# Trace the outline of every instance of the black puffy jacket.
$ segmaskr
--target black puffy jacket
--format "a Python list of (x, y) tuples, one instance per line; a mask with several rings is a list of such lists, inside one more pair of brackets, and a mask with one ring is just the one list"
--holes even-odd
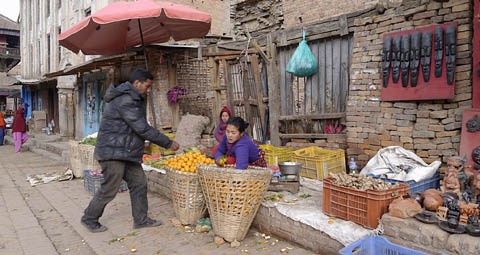
[(108, 89), (104, 98), (106, 102), (99, 130), (94, 154), (96, 160), (122, 160), (136, 162), (142, 162), (145, 139), (165, 148), (169, 148), (173, 142), (169, 138), (158, 131), (147, 123), (146, 116), (146, 106), (144, 97), (138, 91), (130, 82), (126, 82), (117, 86), (112, 84)]

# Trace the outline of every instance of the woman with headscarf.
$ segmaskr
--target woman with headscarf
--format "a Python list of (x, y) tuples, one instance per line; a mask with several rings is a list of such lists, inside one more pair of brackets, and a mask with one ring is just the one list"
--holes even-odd
[(224, 107), (223, 107), (220, 113), (220, 119), (219, 124), (217, 127), (215, 131), (215, 137), (218, 143), (220, 143), (222, 140), (223, 136), (224, 136), (227, 125), (227, 122), (232, 116), (231, 110), (226, 106)]
[(4, 119), (3, 113), (1, 111), (0, 113), (0, 146), (2, 146), (4, 142), (4, 137), (6, 134), (6, 123)]
[(18, 153), (20, 152), (22, 144), (24, 144), (28, 139), (28, 135), (26, 132), (26, 121), (24, 115), (24, 111), (22, 107), (19, 107), (14, 118), (12, 126), (12, 132), (14, 140), (15, 146), (15, 152)]

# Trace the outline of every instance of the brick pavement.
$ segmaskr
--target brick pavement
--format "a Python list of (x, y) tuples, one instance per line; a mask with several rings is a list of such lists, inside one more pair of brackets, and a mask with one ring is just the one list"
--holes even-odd
[[(292, 247), (288, 254), (297, 254), (301, 255), (314, 253), (282, 240), (274, 246), (269, 243), (263, 244), (257, 243), (260, 239), (255, 236), (256, 230), (252, 228), (240, 248), (231, 248), (226, 244), (218, 246), (214, 244), (212, 234), (188, 233), (185, 229), (174, 226), (167, 220), (175, 216), (170, 200), (158, 195), (149, 194), (149, 210), (151, 218), (164, 220), (165, 224), (157, 228), (134, 230), (132, 224), (130, 201), (128, 192), (121, 193), (108, 205), (100, 222), (109, 228), (107, 232), (93, 234), (87, 231), (79, 222), (80, 216), (92, 197), (84, 190), (82, 180), (49, 183), (32, 187), (25, 181), (27, 175), (45, 173), (63, 173), (66, 165), (31, 152), (13, 153), (13, 146), (0, 146), (0, 175), (5, 178), (0, 178), (0, 239), (0, 254), (34, 254), (38, 255), (65, 254), (132, 254), (131, 248), (137, 249), (135, 254), (247, 254), (241, 250), (249, 250), (248, 254), (280, 254), (280, 248)], [(122, 242), (109, 242), (117, 238), (124, 238)], [(274, 237), (269, 241), (277, 239)]]

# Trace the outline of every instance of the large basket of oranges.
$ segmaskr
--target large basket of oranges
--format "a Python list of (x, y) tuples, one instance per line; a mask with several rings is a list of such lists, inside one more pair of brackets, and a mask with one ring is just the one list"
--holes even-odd
[(172, 198), (175, 212), (177, 217), (182, 224), (187, 225), (195, 224), (197, 220), (203, 217), (206, 211), (205, 201), (199, 181), (196, 164), (212, 164), (215, 162), (200, 153), (186, 153), (167, 160), (166, 165), (169, 185), (172, 193)]
[(267, 190), (273, 173), (270, 169), (257, 167), (252, 167), (245, 170), (218, 167), (215, 165), (199, 165), (198, 170), (199, 179), (203, 190), (211, 220), (215, 234), (230, 242), (243, 240), (245, 237)]

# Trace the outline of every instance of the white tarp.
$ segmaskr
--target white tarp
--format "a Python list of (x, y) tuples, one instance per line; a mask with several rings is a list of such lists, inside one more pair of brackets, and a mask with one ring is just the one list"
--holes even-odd
[[(316, 190), (301, 187), (301, 191), (297, 195), (293, 195), (287, 192), (280, 192), (285, 195), (280, 202), (265, 201), (261, 204), (268, 207), (274, 207), (282, 214), (294, 220), (310, 226), (317, 230), (321, 231), (346, 246), (367, 236), (384, 233), (381, 222), (376, 230), (370, 230), (350, 221), (347, 221), (327, 216), (322, 211), (322, 193), (315, 189)], [(305, 199), (300, 197), (301, 194), (308, 194), (312, 196)], [(296, 203), (291, 203), (292, 199), (296, 199)], [(323, 182), (316, 180), (309, 180), (312, 181)], [(284, 202), (285, 201), (290, 201), (290, 203)]]
[(162, 169), (155, 168), (148, 165), (142, 164), (142, 167), (144, 171), (154, 171), (162, 174), (166, 174), (166, 171)]
[(429, 165), (414, 153), (399, 146), (392, 146), (380, 149), (374, 157), (370, 159), (366, 166), (362, 169), (361, 174), (385, 175), (386, 178), (403, 181), (415, 180), (417, 182), (432, 177), (441, 165), (441, 161), (435, 161)]

